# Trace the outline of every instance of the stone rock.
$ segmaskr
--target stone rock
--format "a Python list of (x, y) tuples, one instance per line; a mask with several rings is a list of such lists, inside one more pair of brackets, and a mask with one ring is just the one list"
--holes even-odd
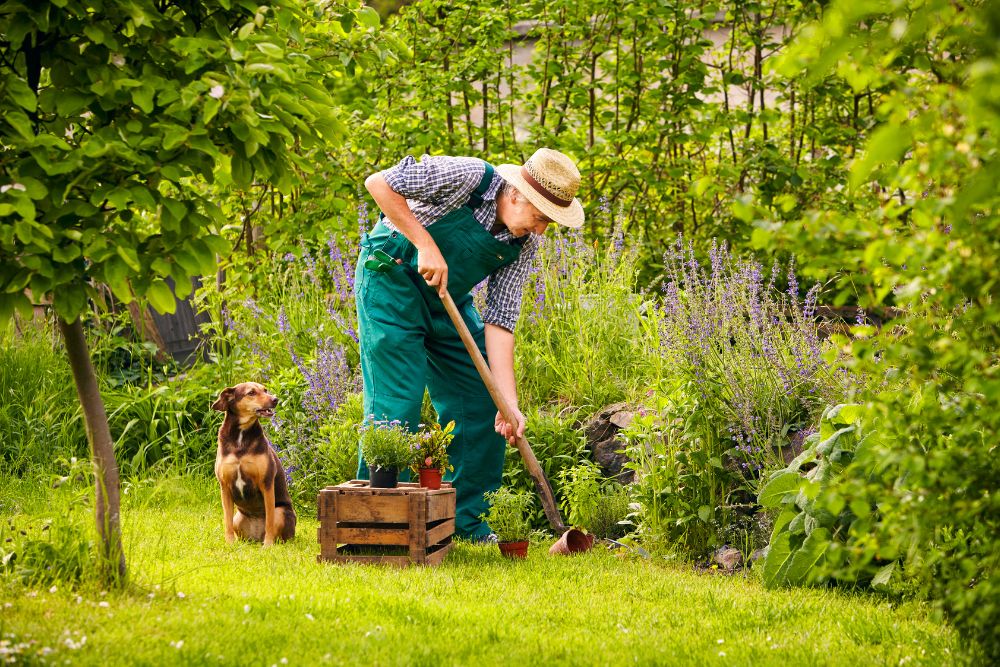
[(712, 563), (717, 565), (725, 571), (732, 572), (741, 566), (743, 558), (741, 552), (737, 549), (725, 546), (716, 550), (713, 554), (712, 559)]
[(626, 455), (617, 451), (624, 448), (625, 443), (617, 437), (618, 432), (630, 424), (635, 414), (628, 403), (622, 402), (606, 406), (596, 413), (584, 427), (588, 447), (591, 451), (593, 460), (600, 466), (603, 476), (616, 478), (621, 484), (628, 484), (634, 481), (634, 471), (622, 468), (629, 460)]

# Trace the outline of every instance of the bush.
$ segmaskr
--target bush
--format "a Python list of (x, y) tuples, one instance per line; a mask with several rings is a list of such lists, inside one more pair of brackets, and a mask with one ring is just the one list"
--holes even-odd
[[(805, 450), (785, 469), (774, 473), (763, 486), (758, 500), (763, 507), (781, 510), (774, 524), (766, 556), (762, 562), (764, 583), (769, 586), (790, 585), (820, 581), (839, 570), (838, 561), (843, 561), (848, 552), (847, 542), (851, 533), (864, 532), (874, 509), (857, 500), (848, 504), (835, 487), (848, 467), (859, 453), (863, 455), (866, 441), (861, 424), (862, 407), (858, 405), (839, 405), (825, 411), (818, 432), (807, 437)], [(878, 570), (863, 578), (877, 585), (886, 584), (897, 562), (883, 553)]]
[(584, 529), (600, 538), (616, 539), (624, 534), (627, 527), (620, 522), (625, 520), (629, 511), (629, 498), (628, 491), (616, 481), (603, 478), (599, 468), (595, 463), (588, 462), (560, 471), (560, 484), (563, 496), (562, 505), (570, 525)]
[[(577, 414), (571, 414), (564, 417), (545, 413), (539, 409), (526, 414), (526, 435), (543, 472), (553, 487), (553, 493), (556, 498), (561, 496), (561, 472), (588, 459), (585, 434), (577, 428)], [(502, 484), (509, 489), (533, 495), (537, 492), (519, 451), (514, 447), (507, 446)], [(542, 507), (529, 510), (529, 520), (533, 528), (544, 530), (551, 528)]]

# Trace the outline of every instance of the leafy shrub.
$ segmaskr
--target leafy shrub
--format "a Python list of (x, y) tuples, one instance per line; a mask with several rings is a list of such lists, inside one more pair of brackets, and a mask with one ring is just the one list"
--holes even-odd
[[(769, 586), (803, 584), (821, 580), (846, 550), (833, 548), (846, 543), (856, 518), (870, 516), (870, 508), (855, 502), (848, 508), (844, 499), (834, 488), (840, 477), (865, 445), (866, 439), (862, 432), (861, 421), (862, 407), (858, 405), (838, 405), (827, 410), (823, 415), (819, 431), (807, 437), (805, 450), (791, 462), (787, 468), (773, 473), (760, 491), (759, 503), (766, 508), (779, 509), (763, 565), (763, 580)], [(894, 560), (867, 578), (877, 585), (886, 583), (896, 564)], [(824, 568), (827, 558), (831, 558), (830, 565)]]
[(655, 409), (641, 409), (630, 424), (620, 432), (630, 462), (625, 465), (637, 473), (631, 492), (637, 506), (634, 516), (638, 535), (649, 547), (664, 551), (673, 551), (692, 556), (701, 556), (722, 542), (717, 527), (726, 518), (720, 508), (727, 503), (727, 494), (733, 473), (725, 469), (722, 458), (727, 445), (718, 439), (704, 436), (715, 432), (703, 424), (704, 413), (690, 383), (678, 384), (667, 394), (654, 393)]
[(479, 517), (486, 521), (500, 542), (511, 542), (528, 540), (531, 534), (531, 525), (529, 517), (529, 511), (533, 503), (533, 497), (525, 493), (514, 492), (504, 486), (493, 492), (488, 492), (483, 496), (490, 505), (487, 512)]
[(713, 243), (707, 270), (696, 259), (693, 247), (679, 238), (665, 258), (667, 279), (660, 323), (661, 346), (671, 376), (691, 383), (698, 396), (704, 424), (713, 433), (703, 432), (702, 437), (724, 439), (728, 456), (735, 461), (752, 489), (759, 469), (780, 464), (778, 454), (789, 430), (802, 430), (813, 424), (824, 406), (838, 402), (849, 390), (844, 380), (826, 360), (815, 315), (820, 285), (815, 285), (800, 304), (793, 263), (787, 268), (787, 294), (778, 290), (779, 266), (775, 261), (768, 280), (759, 262), (734, 258), (724, 246)]
[[(790, 265), (786, 273), (787, 293), (778, 290), (779, 268), (776, 262), (766, 280), (761, 264), (733, 257), (724, 246), (713, 245), (707, 268), (696, 259), (694, 248), (679, 239), (667, 254), (663, 307), (646, 314), (659, 333), (659, 381), (650, 394), (656, 410), (638, 418), (622, 433), (638, 476), (637, 497), (642, 534), (655, 545), (697, 557), (732, 539), (732, 525), (754, 505), (761, 474), (784, 465), (780, 450), (790, 446), (789, 432), (807, 431), (815, 424), (824, 405), (848, 394), (852, 386), (848, 374), (836, 371), (826, 357), (836, 358), (837, 351), (821, 343), (815, 314), (818, 286), (800, 304), (795, 276)], [(738, 537), (744, 542), (753, 531)]]
[(335, 485), (355, 478), (358, 466), (359, 436), (358, 427), (363, 421), (363, 394), (358, 393), (347, 396), (334, 413), (320, 428), (321, 451), (325, 452), (325, 466), (316, 466), (316, 470), (321, 470), (325, 480), (318, 486), (317, 490), (327, 485)]
[[(577, 418), (575, 414), (564, 416), (549, 414), (537, 409), (526, 414), (526, 435), (545, 476), (553, 487), (553, 493), (558, 499), (562, 494), (560, 484), (561, 472), (587, 459), (586, 436), (577, 426)], [(503, 477), (503, 483), (507, 488), (532, 495), (536, 493), (534, 484), (516, 447), (507, 446)], [(530, 509), (529, 519), (532, 526), (537, 529), (548, 529), (550, 525), (542, 507)]]
[(625, 526), (620, 523), (626, 519), (629, 511), (629, 492), (620, 484), (613, 480), (605, 479), (597, 465), (592, 462), (588, 462), (560, 471), (560, 484), (563, 496), (561, 505), (566, 513), (570, 525), (584, 529), (600, 538), (618, 538), (624, 534)]
[(209, 367), (203, 366), (183, 376), (176, 376), (160, 384), (147, 386), (123, 384), (114, 388), (106, 387), (102, 391), (115, 448), (115, 454), (124, 474), (141, 474), (155, 467), (172, 467), (179, 470), (195, 469), (208, 473), (215, 458), (217, 430), (216, 415), (209, 407), (218, 394), (220, 384)]

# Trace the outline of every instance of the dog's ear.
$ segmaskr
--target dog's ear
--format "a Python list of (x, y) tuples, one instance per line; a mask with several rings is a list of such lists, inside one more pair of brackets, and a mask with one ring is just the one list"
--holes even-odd
[(212, 404), (211, 408), (218, 411), (227, 412), (229, 407), (235, 396), (235, 387), (228, 387), (221, 392), (217, 400)]

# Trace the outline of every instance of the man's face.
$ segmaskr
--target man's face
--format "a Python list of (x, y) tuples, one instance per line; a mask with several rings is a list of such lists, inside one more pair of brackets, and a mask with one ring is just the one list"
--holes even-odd
[(543, 234), (552, 221), (542, 213), (519, 192), (515, 190), (511, 194), (501, 196), (497, 203), (497, 219), (516, 237), (522, 237), (529, 233)]

